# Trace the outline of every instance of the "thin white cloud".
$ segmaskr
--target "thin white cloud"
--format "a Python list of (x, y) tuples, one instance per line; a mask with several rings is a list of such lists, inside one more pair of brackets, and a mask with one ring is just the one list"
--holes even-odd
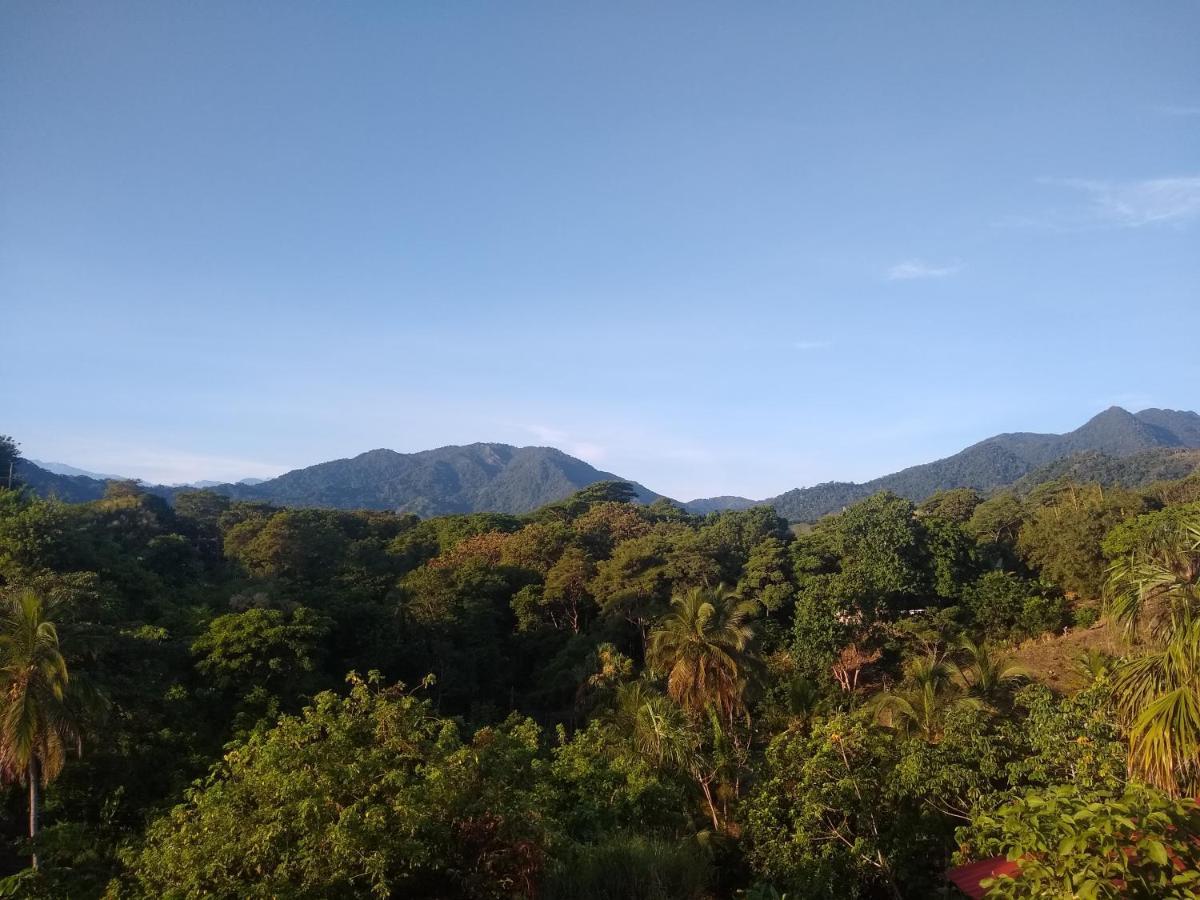
[(924, 279), (935, 279), (949, 277), (959, 272), (962, 267), (959, 263), (945, 264), (933, 264), (920, 259), (908, 259), (894, 265), (887, 270), (884, 277), (889, 281), (898, 281)]
[[(123, 444), (110, 445), (99, 444), (89, 447), (81, 447), (76, 454), (69, 444), (53, 451), (73, 465), (94, 472), (115, 472), (153, 484), (174, 484), (208, 480), (220, 482), (232, 482), (246, 477), (269, 478), (279, 475), (288, 470), (287, 466), (257, 460), (213, 455), (198, 454), (176, 449)], [(49, 454), (42, 454), (42, 458), (51, 458)]]
[(802, 351), (812, 351), (827, 348), (831, 346), (832, 342), (827, 340), (797, 340), (793, 345), (795, 349)]
[(1200, 116), (1200, 105), (1172, 104), (1166, 104), (1156, 107), (1156, 111), (1163, 115), (1174, 117), (1189, 117)]
[(1080, 181), (1065, 182), (1066, 186), (1082, 190), (1090, 196), (1095, 210), (1099, 215), (1126, 226), (1135, 227), (1151, 224), (1184, 220), (1200, 215), (1200, 176), (1165, 178), (1123, 183)]
[(1057, 185), (1082, 193), (1088, 200), (1086, 211), (1056, 224), (1060, 226), (1074, 220), (1077, 225), (1097, 224), (1133, 228), (1163, 224), (1181, 224), (1200, 216), (1200, 176), (1183, 176), (1120, 182), (1076, 179), (1056, 180), (1047, 179), (1045, 183)]
[(1109, 406), (1116, 405), (1135, 412), (1143, 409), (1152, 408), (1160, 405), (1152, 394), (1136, 391), (1125, 391), (1099, 400), (1093, 405), (1097, 408), (1105, 408)]
[(533, 434), (540, 440), (553, 443), (565, 442), (568, 437), (565, 431), (548, 426), (535, 424), (525, 426), (526, 430)]
[(545, 425), (534, 424), (523, 426), (527, 431), (536, 436), (538, 440), (562, 450), (568, 454), (594, 464), (600, 462), (608, 455), (607, 448), (592, 441), (574, 439), (569, 433), (560, 429)]

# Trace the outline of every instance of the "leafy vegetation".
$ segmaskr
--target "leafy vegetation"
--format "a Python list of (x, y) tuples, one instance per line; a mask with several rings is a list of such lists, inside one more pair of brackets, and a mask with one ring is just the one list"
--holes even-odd
[[(832, 482), (793, 490), (759, 501), (733, 496), (694, 499), (682, 505), (690, 514), (702, 515), (766, 505), (791, 522), (813, 522), (884, 490), (919, 503), (936, 494), (967, 490), (987, 493), (1010, 486), (1022, 496), (1044, 484), (1068, 481), (1111, 487), (1144, 488), (1156, 482), (1175, 482), (1200, 471), (1200, 416), (1191, 412), (1150, 409), (1133, 414), (1114, 406), (1074, 431), (1063, 435), (1019, 433), (993, 436), (947, 458), (861, 483)], [(387, 510), (429, 516), (490, 511), (522, 514), (555, 502), (592, 484), (615, 481), (616, 477), (552, 448), (479, 443), (404, 454), (380, 448), (353, 458), (320, 463), (262, 482), (217, 485), (211, 490), (239, 500), (257, 500), (283, 506)], [(106, 483), (93, 478), (56, 474), (20, 460), (18, 477), (39, 495), (78, 503), (102, 498)], [(172, 500), (185, 488), (154, 485), (145, 489)], [(639, 485), (633, 485), (637, 499), (649, 503), (659, 496)]]
[[(663, 499), (639, 505), (635, 487), (601, 481), (522, 514), (463, 513), (425, 518), (389, 511), (286, 507), (204, 491), (178, 492), (173, 505), (131, 483), (109, 483), (104, 497), (78, 505), (40, 498), (27, 489), (0, 489), (0, 772), (4, 780), (2, 896), (82, 897), (718, 898), (722, 897), (949, 897), (945, 871), (957, 862), (1008, 857), (1015, 869), (989, 887), (994, 896), (1112, 896), (1123, 884), (1135, 896), (1193, 897), (1197, 846), (1197, 635), (1200, 505), (1187, 480), (1132, 489), (1066, 482), (988, 497), (959, 488), (914, 501), (882, 491), (801, 530), (765, 506), (695, 515)], [(1072, 662), (1080, 689), (1056, 694), (1050, 674), (1016, 661), (1103, 610), (1114, 649)]]

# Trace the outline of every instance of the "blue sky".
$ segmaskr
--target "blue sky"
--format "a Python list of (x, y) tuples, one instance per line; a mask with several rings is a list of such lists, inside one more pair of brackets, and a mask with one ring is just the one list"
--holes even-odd
[(828, 479), (863, 479), (938, 457), (1000, 430), (1067, 431), (1107, 405), (1200, 408), (1200, 5), (1193, 3), (601, 3), (8, 3), (0, 7), (0, 431), (16, 436), (28, 456), (165, 481), (260, 476), (381, 446), (407, 451), (478, 440), (550, 444), (678, 498), (737, 492), (757, 498)]

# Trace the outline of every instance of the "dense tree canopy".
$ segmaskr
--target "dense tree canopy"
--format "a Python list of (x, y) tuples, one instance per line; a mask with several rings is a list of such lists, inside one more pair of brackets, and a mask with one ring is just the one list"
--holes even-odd
[[(1186, 635), (1195, 600), (1194, 494), (1184, 485), (1159, 485), (1140, 493), (1065, 482), (1026, 494), (947, 491), (920, 505), (880, 492), (807, 528), (791, 528), (767, 506), (695, 516), (665, 501), (638, 506), (629, 488), (606, 482), (521, 517), (486, 513), (436, 516), (276, 507), (201, 491), (179, 492), (173, 506), (129, 483), (76, 506), (0, 489), (0, 600), (39, 597), (73, 690), (58, 691), (50, 643), (24, 645), (45, 661), (44, 710), (41, 747), (84, 746), (83, 756), (50, 753), (37, 784), (43, 827), (28, 839), (29, 757), (14, 755), (6, 770), (7, 892), (32, 896), (557, 897), (713, 898), (731, 896), (928, 897), (945, 890), (944, 871), (954, 860), (1023, 853), (1030, 841), (1063, 841), (1065, 825), (1032, 810), (1085, 811), (1101, 796), (1191, 829), (1193, 807), (1169, 797), (1191, 784), (1192, 736), (1132, 714), (1193, 688)], [(1160, 886), (1165, 872), (1142, 836), (1097, 817), (1086, 841), (1060, 847), (996, 894), (1015, 897), (1068, 866), (1104, 866), (1098, 840), (1146, 851), (1135, 877)], [(1079, 690), (1064, 692), (1035, 651), (1096, 632), (1101, 599), (1119, 625), (1079, 668)], [(12, 663), (4, 722), (19, 723), (16, 688), (24, 663)], [(1163, 836), (1168, 862), (1186, 851)]]

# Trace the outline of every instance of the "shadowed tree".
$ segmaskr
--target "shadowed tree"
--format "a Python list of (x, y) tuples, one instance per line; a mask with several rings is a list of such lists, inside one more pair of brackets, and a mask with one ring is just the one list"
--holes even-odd
[[(7, 778), (26, 782), (29, 790), (29, 836), (36, 839), (39, 827), (40, 788), (55, 778), (63, 768), (68, 747), (73, 743), (79, 751), (79, 738), (65, 702), (68, 674), (54, 623), (46, 620), (42, 602), (36, 594), (28, 591), (9, 598), (0, 617), (0, 696), (4, 705), (0, 717), (0, 766)], [(31, 864), (36, 870), (38, 863), (36, 852), (31, 857)]]
[(0, 490), (17, 486), (17, 481), (15, 475), (15, 468), (17, 461), (21, 458), (17, 443), (9, 436), (0, 434)]

